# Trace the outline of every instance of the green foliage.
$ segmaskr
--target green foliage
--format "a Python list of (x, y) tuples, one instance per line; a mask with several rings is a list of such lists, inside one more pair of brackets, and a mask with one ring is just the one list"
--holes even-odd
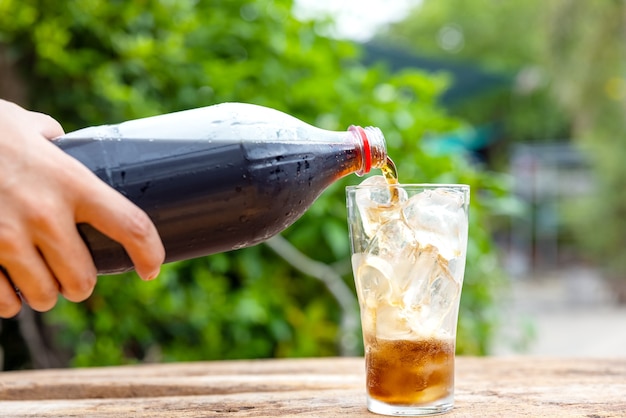
[[(586, 196), (566, 208), (569, 222), (579, 245), (589, 259), (596, 262), (610, 278), (624, 282), (626, 278), (626, 260), (622, 255), (626, 240), (626, 196), (623, 185), (626, 174), (626, 91), (625, 67), (626, 57), (623, 42), (625, 3), (602, 0), (591, 5), (584, 2), (571, 2), (560, 0), (551, 3), (550, 24), (554, 28), (549, 41), (550, 59), (547, 63), (551, 71), (562, 74), (554, 88), (558, 100), (571, 116), (575, 138), (583, 153), (587, 156), (594, 175), (593, 190)], [(623, 293), (619, 299), (626, 300)]]
[(529, 0), (522, 3), (516, 2), (501, 2), (490, 0), (450, 0), (443, 2), (432, 0), (423, 0), (401, 21), (392, 25), (383, 36), (406, 45), (414, 45), (414, 49), (428, 55), (473, 60), (479, 59), (488, 69), (499, 71), (516, 71), (529, 63), (536, 62), (537, 57), (535, 53), (543, 40), (536, 24), (543, 18), (541, 0)]
[(546, 26), (547, 18), (545, 2), (538, 0), (530, 0), (519, 2), (484, 0), (424, 0), (417, 5), (405, 19), (390, 26), (388, 30), (379, 36), (380, 41), (402, 46), (418, 54), (466, 64), (473, 64), (482, 69), (511, 76), (511, 87), (493, 89), (480, 95), (455, 104), (454, 114), (477, 125), (498, 121), (502, 128), (502, 138), (514, 141), (539, 141), (560, 140), (568, 135), (568, 119), (550, 91), (552, 84), (559, 75), (546, 71), (544, 58), (547, 35), (554, 28)]
[[(300, 22), (291, 16), (292, 1), (218, 1), (182, 2), (147, 0), (134, 2), (91, 0), (64, 3), (50, 0), (5, 0), (0, 3), (0, 41), (8, 45), (30, 88), (30, 107), (54, 115), (69, 131), (82, 126), (108, 123), (227, 101), (249, 102), (280, 109), (324, 129), (343, 130), (350, 124), (379, 126), (387, 136), (389, 153), (396, 161), (402, 182), (465, 182), (472, 186), (471, 238), (460, 325), (459, 352), (478, 354), (487, 353), (495, 322), (492, 305), (499, 274), (486, 220), (491, 206), (505, 190), (492, 175), (476, 171), (463, 160), (426, 155), (419, 142), (429, 134), (453, 129), (460, 125), (435, 104), (446, 83), (445, 79), (411, 71), (393, 75), (383, 68), (364, 68), (359, 62), (358, 46), (316, 35), (314, 22)], [(340, 311), (336, 302), (321, 283), (297, 271), (262, 244), (256, 247), (164, 266), (161, 276), (151, 283), (140, 282), (134, 274), (101, 278), (92, 297), (81, 305), (62, 302), (44, 317), (47, 323), (60, 327), (58, 342), (74, 352), (72, 364), (83, 366), (135, 362), (283, 356), (321, 356), (338, 354)], [(334, 184), (284, 236), (303, 253), (321, 262), (342, 264), (349, 258), (344, 187), (362, 180), (353, 175)], [(353, 287), (351, 272), (343, 272), (345, 282)]]

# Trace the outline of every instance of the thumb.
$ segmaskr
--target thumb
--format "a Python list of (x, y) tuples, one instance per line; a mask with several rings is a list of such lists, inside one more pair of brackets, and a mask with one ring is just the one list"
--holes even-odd
[(43, 136), (48, 139), (53, 139), (60, 136), (64, 134), (64, 131), (60, 123), (50, 116), (46, 114), (32, 111), (30, 111), (31, 122), (33, 123), (33, 127)]

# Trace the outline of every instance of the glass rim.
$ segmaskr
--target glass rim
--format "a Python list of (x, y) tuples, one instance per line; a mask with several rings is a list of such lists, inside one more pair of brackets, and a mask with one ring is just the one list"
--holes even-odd
[(350, 185), (345, 187), (346, 191), (361, 189), (390, 188), (412, 188), (435, 189), (441, 188), (462, 189), (470, 190), (470, 185), (466, 184), (442, 183), (397, 183), (395, 184), (376, 185), (370, 184), (366, 184)]

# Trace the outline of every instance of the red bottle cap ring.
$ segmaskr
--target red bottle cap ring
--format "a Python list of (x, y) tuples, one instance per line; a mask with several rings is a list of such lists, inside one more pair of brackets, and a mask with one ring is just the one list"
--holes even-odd
[(364, 157), (364, 166), (361, 174), (367, 174), (371, 169), (372, 160), (371, 151), (369, 140), (366, 133), (362, 127), (353, 125), (349, 127), (349, 130), (353, 132), (357, 132), (361, 139), (362, 145), (362, 150)]

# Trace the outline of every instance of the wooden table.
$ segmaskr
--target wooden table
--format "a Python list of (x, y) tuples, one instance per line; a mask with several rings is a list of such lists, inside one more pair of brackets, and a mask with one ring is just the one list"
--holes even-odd
[[(364, 361), (360, 358), (322, 358), (308, 359), (233, 361), (162, 364), (98, 368), (6, 372), (0, 373), (0, 417), (250, 417), (283, 416), (328, 417), (376, 417), (366, 411), (364, 392)], [(626, 417), (626, 358), (612, 359), (566, 359), (523, 357), (479, 358), (461, 357), (457, 359), (455, 408), (447, 417)]]

